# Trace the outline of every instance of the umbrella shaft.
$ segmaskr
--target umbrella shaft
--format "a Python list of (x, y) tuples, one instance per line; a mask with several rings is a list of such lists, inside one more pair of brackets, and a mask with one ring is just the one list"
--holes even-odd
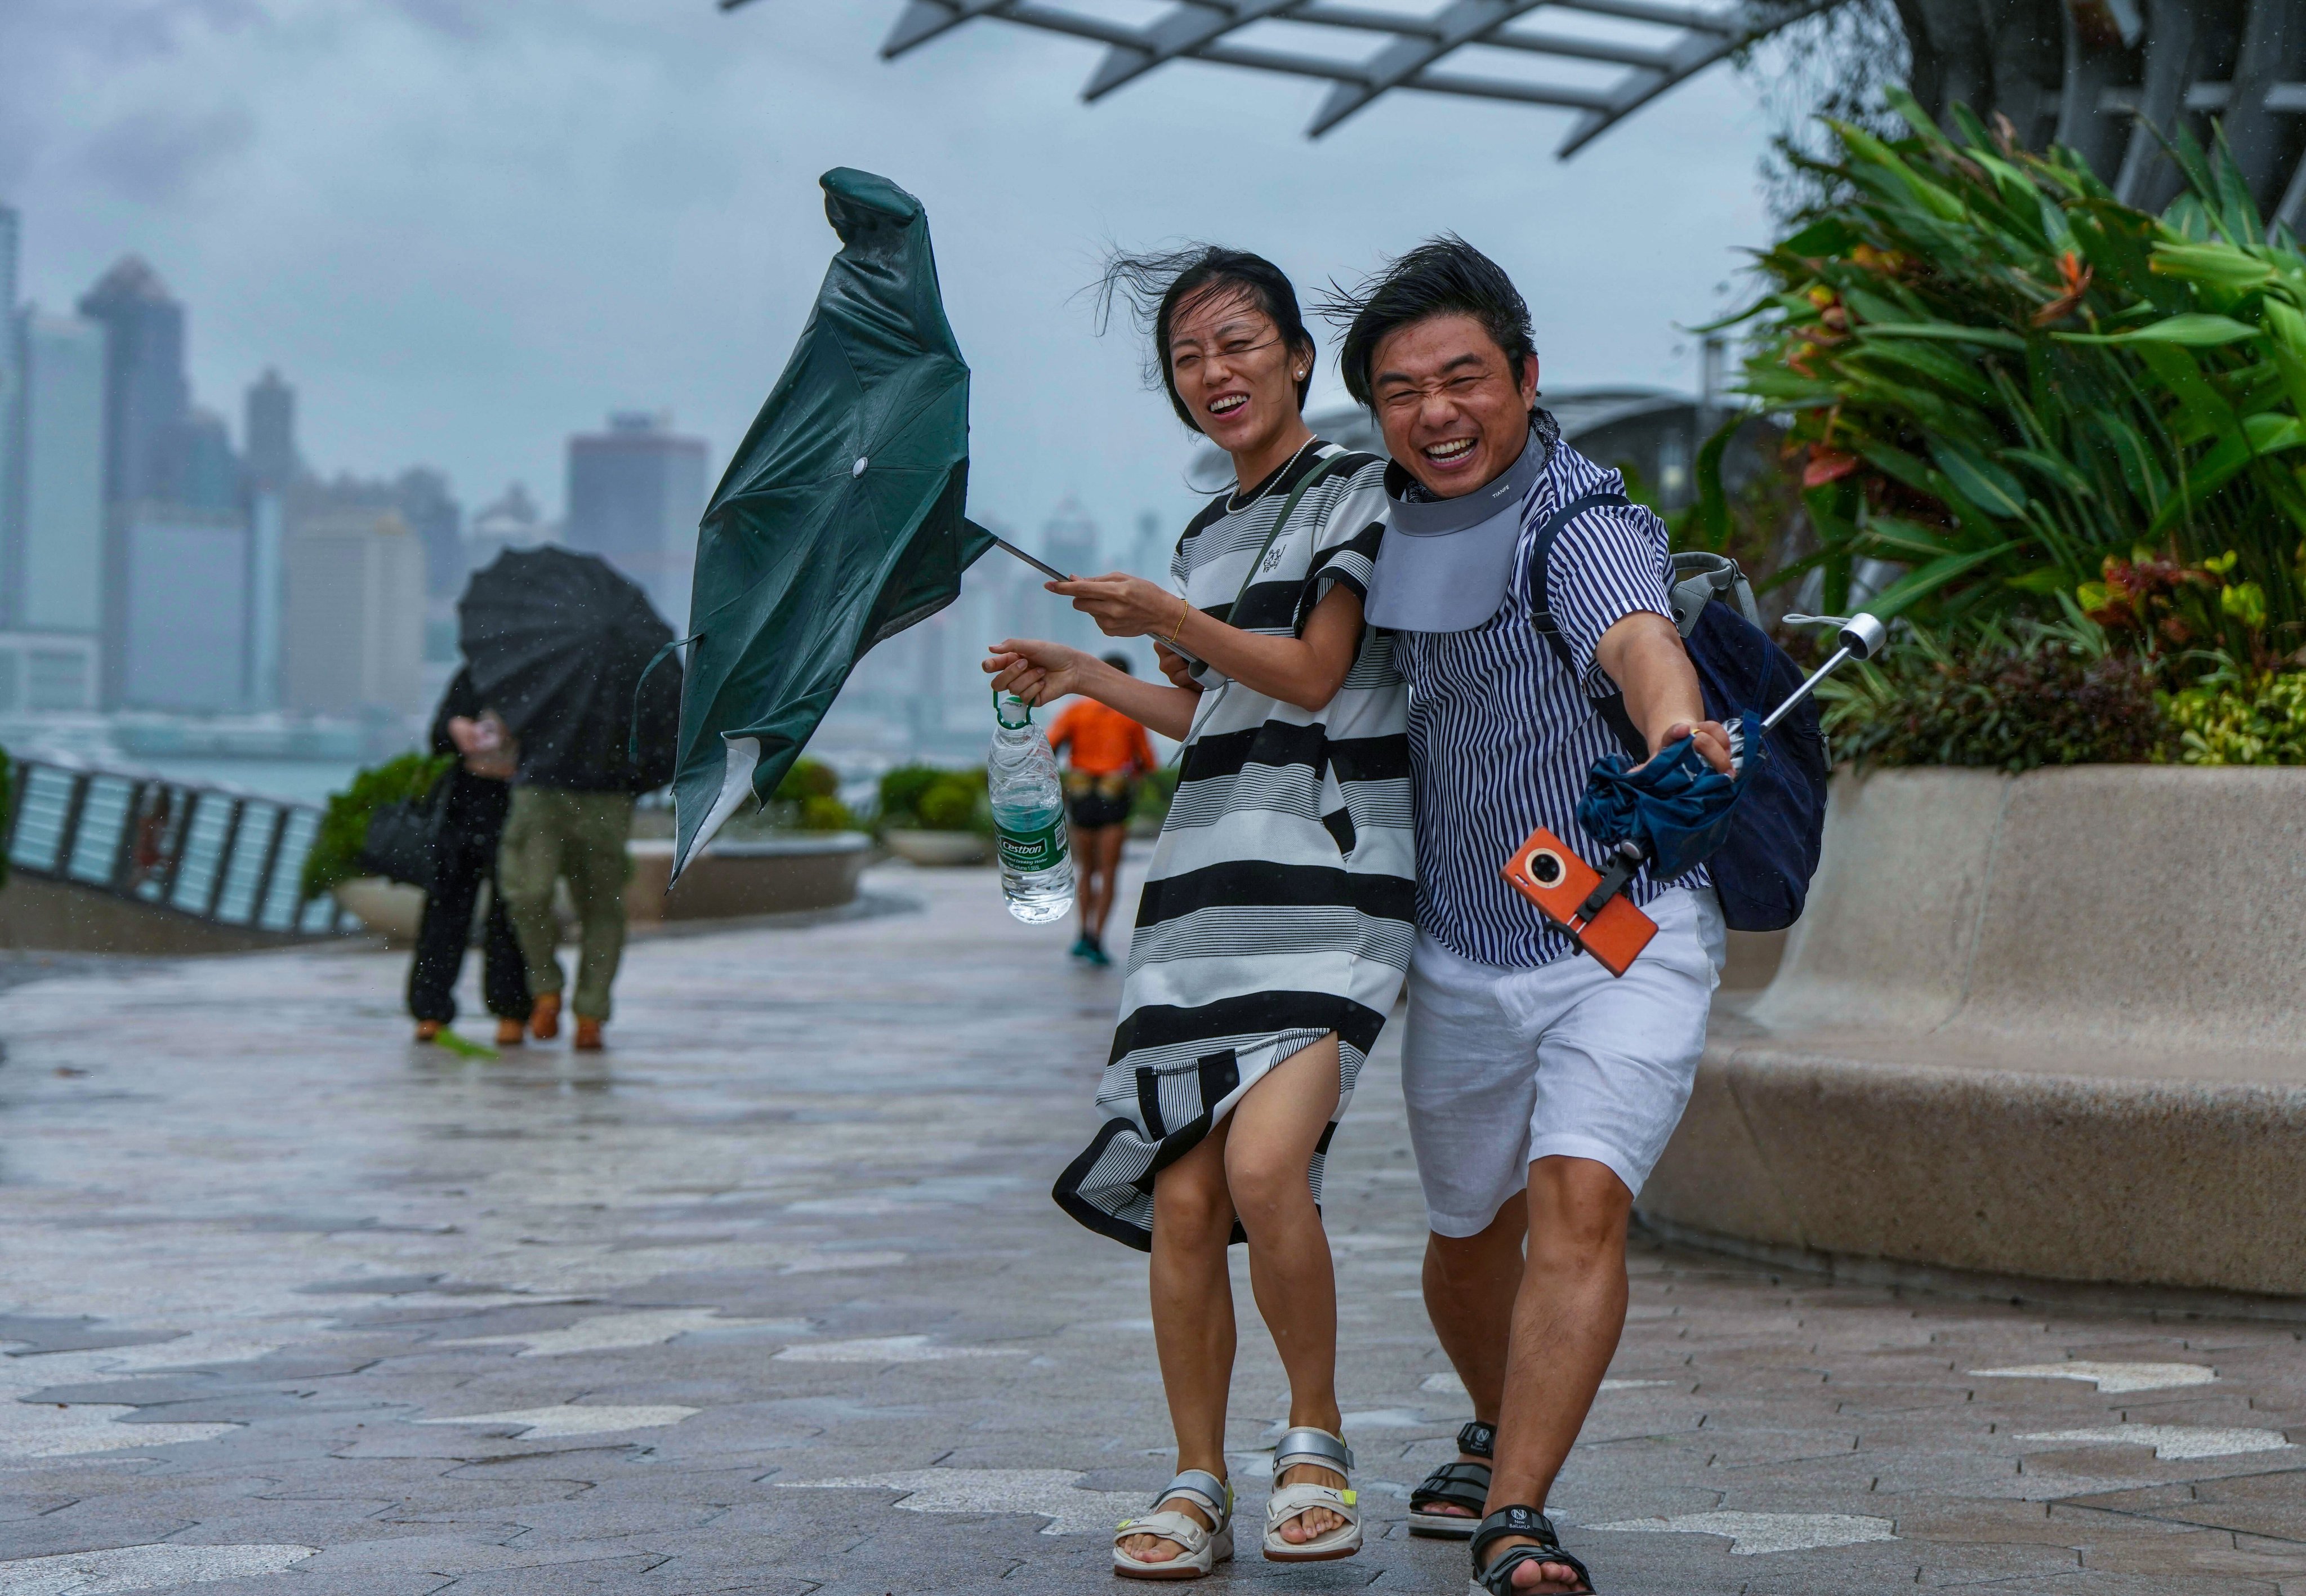
[(1822, 681), (1852, 656), (1850, 650), (1845, 647), (1840, 650), (1813, 673), (1791, 694), (1762, 721), (1764, 730), (1771, 730)]

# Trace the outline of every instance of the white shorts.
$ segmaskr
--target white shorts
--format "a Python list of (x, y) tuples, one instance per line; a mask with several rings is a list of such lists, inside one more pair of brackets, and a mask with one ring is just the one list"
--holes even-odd
[(1704, 888), (1665, 892), (1646, 909), (1659, 931), (1623, 977), (1613, 977), (1593, 958), (1574, 955), (1530, 970), (1500, 969), (1470, 961), (1420, 931), (1410, 970), (1402, 1073), (1409, 1124), (1432, 1232), (1455, 1238), (1477, 1234), (1526, 1186), (1529, 1164), (1546, 1156), (1572, 1156), (1604, 1163), (1637, 1195), (1687, 1105), (1727, 939), (1716, 893)]

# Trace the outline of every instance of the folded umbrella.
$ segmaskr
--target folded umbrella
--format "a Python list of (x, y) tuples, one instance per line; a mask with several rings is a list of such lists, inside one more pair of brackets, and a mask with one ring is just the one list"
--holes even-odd
[(1757, 716), (1749, 709), (1730, 726), (1734, 773), (1726, 775), (1712, 769), (1687, 737), (1670, 745), (1639, 767), (1622, 753), (1595, 762), (1577, 810), (1581, 826), (1614, 854), (1626, 842), (1638, 849), (1656, 879), (1670, 880), (1694, 870), (1721, 845), (1758, 760), (1768, 756)]
[(815, 730), (858, 660), (868, 648), (943, 608), (957, 596), (962, 572), (995, 541), (965, 516), (969, 373), (944, 312), (923, 207), (886, 178), (839, 167), (822, 177), (827, 217), (841, 241), (795, 352), (729, 467), (703, 517), (693, 593), (691, 652), (681, 705), (675, 800), (675, 875), (747, 801), (770, 795)]

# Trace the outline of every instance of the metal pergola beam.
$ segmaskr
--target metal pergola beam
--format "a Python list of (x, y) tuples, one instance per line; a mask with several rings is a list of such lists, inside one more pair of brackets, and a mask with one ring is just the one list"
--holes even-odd
[[(1091, 103), (1170, 62), (1190, 61), (1320, 80), (1331, 85), (1307, 132), (1317, 138), (1390, 92), (1403, 90), (1568, 109), (1581, 113), (1558, 153), (1565, 158), (1658, 95), (1780, 28), (1841, 3), (1822, 0), (1762, 12), (1739, 0), (1712, 9), (1648, 0), (1456, 0), (1422, 15), (1331, 0), (1178, 0), (1149, 22), (1133, 27), (1046, 0), (909, 0), (880, 49), (884, 59), (903, 55), (969, 22), (992, 20), (1106, 46), (1082, 93)], [(1449, 57), (1469, 47), (1492, 49), (1542, 60), (1624, 68), (1614, 82), (1595, 86), (1532, 81), (1452, 70)], [(1264, 23), (1285, 23), (1384, 39), (1374, 52), (1356, 60), (1250, 44), (1234, 36)], [(1539, 9), (1635, 23), (1666, 33), (1641, 42), (1594, 38), (1516, 25)], [(749, 0), (719, 0), (722, 10), (734, 10)]]

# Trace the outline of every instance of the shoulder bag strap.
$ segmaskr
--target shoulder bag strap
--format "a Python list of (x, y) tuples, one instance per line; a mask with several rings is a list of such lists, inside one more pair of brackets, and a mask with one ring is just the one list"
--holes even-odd
[[(1550, 613), (1549, 590), (1549, 557), (1560, 531), (1577, 516), (1596, 508), (1629, 506), (1630, 502), (1622, 493), (1598, 491), (1584, 495), (1557, 510), (1535, 533), (1530, 568), (1532, 586), (1532, 625), (1572, 676), (1577, 675), (1576, 664)], [(1622, 693), (1614, 693), (1593, 702), (1595, 712), (1602, 718), (1628, 755), (1637, 761), (1648, 758), (1646, 739), (1626, 711)]]

